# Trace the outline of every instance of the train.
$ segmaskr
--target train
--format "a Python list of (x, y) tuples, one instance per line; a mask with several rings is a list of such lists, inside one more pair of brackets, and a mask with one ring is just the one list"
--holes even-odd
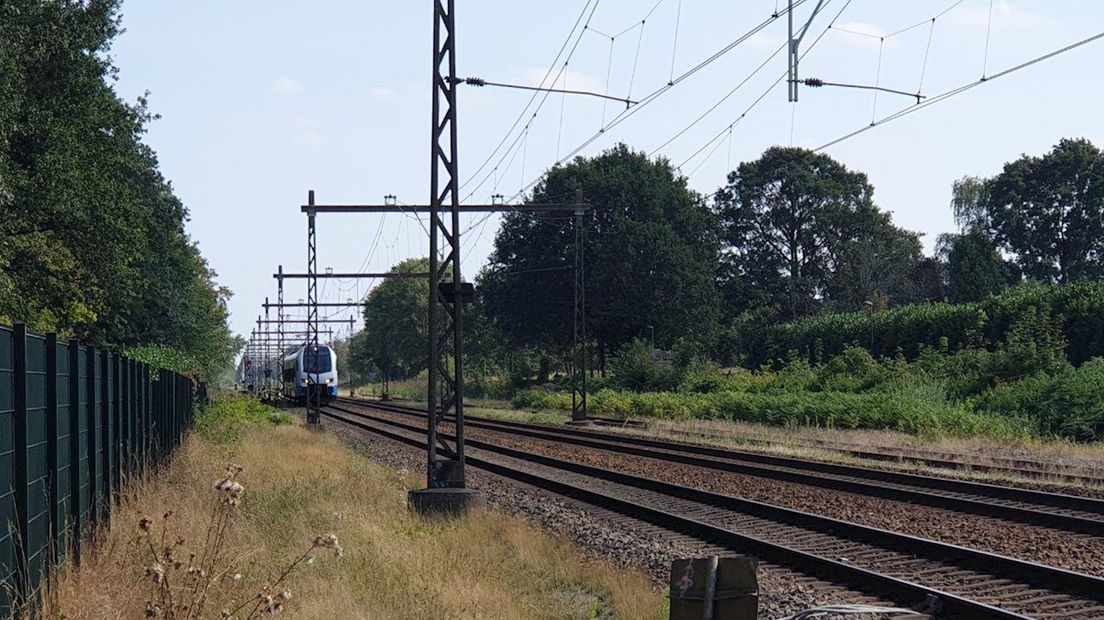
[[(291, 351), (281, 359), (281, 391), (284, 397), (302, 406), (308, 403), (308, 398), (317, 393), (321, 404), (328, 403), (338, 395), (337, 355), (332, 348), (324, 345), (317, 345), (317, 354), (311, 346), (305, 345)], [(317, 360), (317, 366), (313, 363)]]

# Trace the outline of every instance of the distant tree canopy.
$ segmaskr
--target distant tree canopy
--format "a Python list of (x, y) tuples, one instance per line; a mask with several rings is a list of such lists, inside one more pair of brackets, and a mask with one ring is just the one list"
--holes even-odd
[(919, 267), (922, 256), (918, 234), (895, 227), (887, 214), (879, 210), (873, 202), (873, 189), (864, 173), (851, 171), (831, 158), (802, 148), (772, 147), (755, 161), (741, 163), (729, 176), (727, 185), (716, 192), (715, 204), (724, 226), (724, 287), (730, 307), (737, 312), (765, 305), (775, 305), (787, 319), (817, 313), (821, 308), (855, 309), (875, 297), (909, 299), (913, 272)]
[[(575, 159), (571, 164), (549, 170), (532, 193), (532, 203), (572, 202), (578, 190), (592, 209), (584, 216), (588, 337), (603, 348), (615, 349), (654, 330), (656, 342), (669, 345), (682, 336), (709, 337), (717, 327), (721, 311), (715, 280), (718, 257), (718, 222), (701, 197), (693, 192), (665, 159), (653, 160), (620, 144), (596, 157)], [(572, 340), (574, 217), (571, 213), (508, 213), (495, 239), (495, 248), (478, 282), (486, 314), (513, 342), (527, 346), (565, 348)]]
[(1104, 153), (1086, 139), (1063, 139), (1048, 153), (1040, 157), (1026, 155), (1005, 165), (1001, 173), (985, 182), (983, 201), (988, 230), (999, 247), (1012, 255), (1026, 277), (1037, 280), (1063, 282), (1104, 276)]
[[(350, 342), (350, 362), (358, 374), (365, 375), (374, 370), (379, 372), (384, 379), (399, 379), (416, 375), (426, 368), (428, 357), (428, 317), (429, 287), (427, 278), (390, 278), (384, 280), (365, 297), (364, 319), (365, 327)], [(463, 318), (466, 364), (487, 367), (487, 360), (499, 355), (503, 345), (497, 332), (483, 316), (481, 305), (478, 298), (474, 304), (465, 304)], [(397, 273), (426, 273), (430, 270), (428, 257), (403, 260), (388, 271)], [(444, 321), (445, 316), (442, 312), (439, 320)], [(448, 344), (445, 353), (449, 355)]]
[(55, 331), (96, 344), (168, 346), (178, 350), (208, 376), (229, 366), (242, 341), (229, 334), (225, 303), (231, 292), (215, 284), (215, 275), (184, 230), (188, 212), (160, 173), (155, 153), (140, 141), (152, 116), (143, 97), (131, 105), (119, 99), (111, 83), (116, 70), (107, 54), (120, 29), (117, 0), (74, 2), (58, 0), (11, 0), (0, 4), (0, 239), (0, 321), (24, 321), (37, 331)]
[[(362, 372), (373, 367), (389, 378), (399, 378), (417, 374), (425, 366), (428, 354), (428, 280), (423, 278), (390, 278), (384, 280), (365, 297), (364, 328), (352, 342), (352, 354)], [(426, 273), (429, 269), (429, 258), (407, 259), (392, 267), (391, 271), (398, 273)]]

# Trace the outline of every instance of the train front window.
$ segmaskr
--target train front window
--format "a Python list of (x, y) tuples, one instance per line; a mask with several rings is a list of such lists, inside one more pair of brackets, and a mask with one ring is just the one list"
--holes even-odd
[(327, 347), (319, 347), (317, 355), (317, 367), (315, 364), (315, 354), (309, 348), (303, 351), (303, 360), (304, 372), (313, 374), (316, 373), (326, 373), (332, 370), (330, 351)]

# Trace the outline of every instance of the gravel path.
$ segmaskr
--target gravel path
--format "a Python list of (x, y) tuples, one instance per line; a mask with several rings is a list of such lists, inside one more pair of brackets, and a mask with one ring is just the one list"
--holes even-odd
[[(619, 566), (644, 568), (651, 575), (658, 589), (666, 589), (670, 564), (676, 558), (731, 554), (730, 551), (638, 521), (477, 470), (468, 469), (469, 485), (481, 489), (490, 510), (523, 518), (546, 530), (566, 535), (589, 557), (606, 559)], [(890, 604), (774, 565), (759, 564), (760, 618), (777, 618), (819, 605), (849, 603)], [(332, 419), (323, 419), (326, 429), (382, 464), (401, 470), (420, 472), (424, 466), (424, 452), (346, 425)]]

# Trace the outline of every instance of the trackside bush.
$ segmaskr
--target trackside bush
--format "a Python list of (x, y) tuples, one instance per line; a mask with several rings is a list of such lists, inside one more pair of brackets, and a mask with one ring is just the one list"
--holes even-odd
[(292, 423), (292, 418), (287, 414), (251, 396), (236, 394), (221, 394), (215, 396), (208, 405), (197, 412), (195, 422), (196, 430), (204, 437), (216, 443), (227, 444), (238, 440), (244, 430), (269, 425), (283, 425)]
[(765, 328), (752, 322), (736, 328), (725, 340), (740, 349), (727, 355), (751, 368), (787, 359), (793, 351), (815, 365), (830, 360), (849, 347), (860, 346), (869, 350), (876, 357), (902, 356), (912, 360), (928, 349), (949, 352), (982, 347), (993, 350), (1007, 339), (1014, 326), (1033, 310), (1039, 315), (1054, 317), (1068, 345), (1066, 353), (1070, 363), (1079, 364), (1104, 354), (1104, 282), (1085, 281), (1069, 284), (1028, 283), (1008, 289), (979, 302), (966, 304), (928, 303), (904, 306), (877, 313), (861, 312), (822, 315)]
[(602, 390), (590, 398), (591, 411), (598, 415), (619, 417), (632, 416), (678, 420), (695, 419), (717, 419), (755, 422), (779, 426), (794, 425), (848, 429), (891, 429), (914, 434), (945, 435), (983, 435), (1018, 439), (1033, 436), (1034, 424), (1022, 417), (988, 415), (971, 411), (963, 405), (910, 397), (899, 392), (847, 393), (842, 392), (768, 393), (727, 392), (701, 394), (664, 392), (648, 393)]
[(554, 409), (571, 410), (571, 393), (555, 392), (537, 389), (519, 390), (512, 400), (513, 407), (520, 409), (540, 410), (545, 409)]
[(1030, 416), (1037, 419), (1043, 433), (1084, 440), (1098, 440), (1104, 437), (1104, 358), (1095, 358), (1076, 368), (1069, 368), (1053, 376), (1040, 373), (1019, 381), (984, 392), (972, 402), (976, 410), (1012, 417)]

